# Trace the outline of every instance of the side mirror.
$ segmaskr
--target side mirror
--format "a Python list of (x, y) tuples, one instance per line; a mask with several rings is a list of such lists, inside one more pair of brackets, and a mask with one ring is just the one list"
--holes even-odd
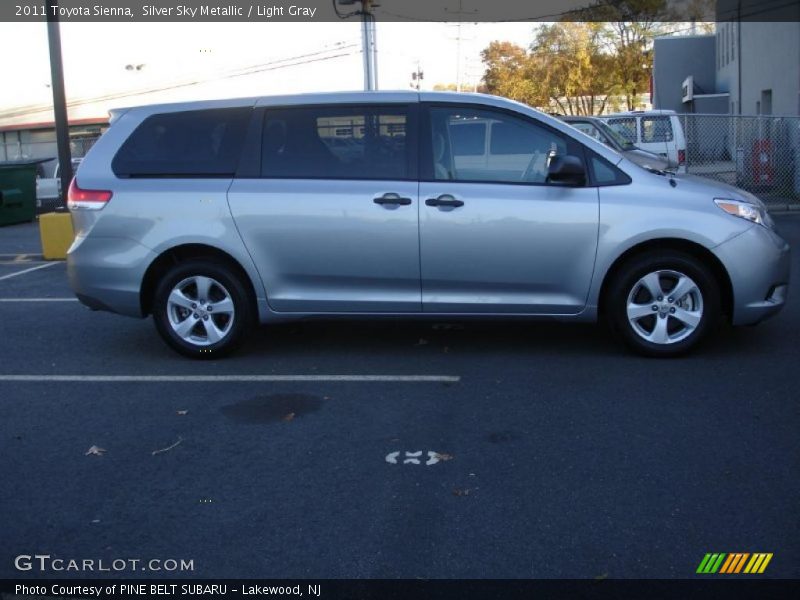
[(558, 183), (575, 186), (583, 186), (586, 182), (586, 170), (581, 159), (573, 155), (566, 155), (562, 156), (556, 155), (551, 158), (548, 168), (547, 182)]

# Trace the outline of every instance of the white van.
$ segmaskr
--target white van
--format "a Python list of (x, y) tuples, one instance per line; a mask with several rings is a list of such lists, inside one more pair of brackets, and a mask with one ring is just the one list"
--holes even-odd
[(683, 129), (677, 114), (671, 110), (652, 110), (648, 111), (633, 111), (608, 115), (603, 117), (612, 127), (638, 147), (644, 150), (660, 155), (668, 160), (671, 168), (676, 168), (681, 172), (685, 171), (686, 164), (686, 141)]

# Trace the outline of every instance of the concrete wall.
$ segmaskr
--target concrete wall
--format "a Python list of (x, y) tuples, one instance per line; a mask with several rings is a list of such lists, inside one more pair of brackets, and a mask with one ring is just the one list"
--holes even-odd
[[(738, 24), (741, 30), (741, 114), (800, 115), (800, 22), (764, 23), (745, 23)], [(763, 94), (765, 90), (771, 90), (771, 110), (766, 104)]]
[(716, 75), (714, 58), (715, 52), (715, 35), (703, 35), (701, 36), (682, 36), (655, 38), (654, 43), (654, 62), (653, 71), (654, 91), (653, 104), (654, 108), (687, 112), (690, 108), (682, 102), (682, 82), (690, 75), (694, 76), (696, 93), (715, 93)]
[[(800, 115), (800, 11), (800, 3), (766, 3), (756, 0), (718, 0), (717, 7), (718, 19), (715, 42), (717, 75), (716, 92), (731, 92), (731, 113), (751, 115), (761, 114), (784, 115)], [(738, 14), (742, 16), (742, 22), (732, 22), (727, 19), (735, 19)], [(768, 99), (767, 91), (771, 91), (771, 108)]]

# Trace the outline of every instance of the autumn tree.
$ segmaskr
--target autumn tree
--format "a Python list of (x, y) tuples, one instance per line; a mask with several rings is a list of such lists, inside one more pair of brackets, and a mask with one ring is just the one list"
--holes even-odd
[(652, 51), (652, 38), (664, 32), (664, 22), (676, 19), (667, 0), (618, 0), (614, 2), (600, 2), (580, 13), (579, 18), (604, 24), (603, 35), (609, 54), (613, 56), (613, 66), (617, 84), (625, 98), (628, 110), (635, 109), (638, 95), (648, 89), (653, 58)]
[(536, 79), (530, 54), (526, 49), (509, 42), (492, 41), (481, 53), (482, 59), (486, 66), (483, 82), (487, 93), (499, 95), (535, 106), (541, 106), (547, 103), (549, 98), (545, 86)]
[(589, 115), (602, 111), (610, 94), (616, 90), (612, 69), (612, 57), (603, 52), (602, 25), (597, 23), (568, 22), (544, 26), (539, 30), (531, 47), (532, 76), (547, 90), (549, 101), (557, 106), (562, 113)]

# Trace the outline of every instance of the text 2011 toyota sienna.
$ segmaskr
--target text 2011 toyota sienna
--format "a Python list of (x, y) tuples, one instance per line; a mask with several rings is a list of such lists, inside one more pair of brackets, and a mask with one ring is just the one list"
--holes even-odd
[(779, 311), (786, 301), (790, 251), (757, 198), (744, 191), (708, 180), (647, 171), (568, 125), (521, 104), (485, 95), (403, 92), (378, 92), (271, 97), (141, 107), (121, 111), (81, 164), (68, 196), (77, 236), (68, 254), (69, 281), (78, 297), (87, 306), (139, 317), (152, 314), (159, 333), (172, 348), (192, 357), (213, 357), (231, 351), (255, 323), (326, 315), (491, 316), (541, 317), (588, 322), (604, 316), (632, 348), (647, 355), (670, 356), (689, 350), (724, 315), (735, 325), (754, 324)]

